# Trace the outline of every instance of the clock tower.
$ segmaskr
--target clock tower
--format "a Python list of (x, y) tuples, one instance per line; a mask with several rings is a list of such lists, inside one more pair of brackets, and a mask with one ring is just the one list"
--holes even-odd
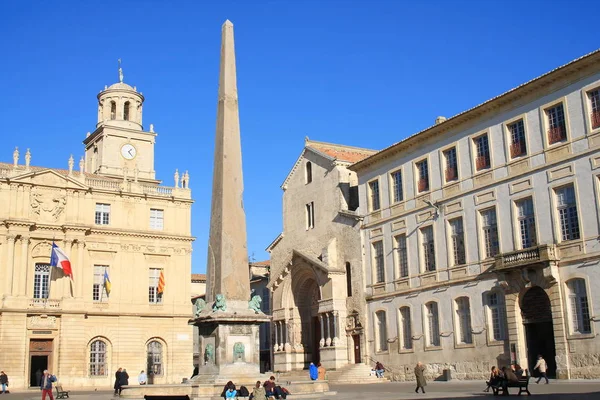
[(136, 176), (139, 181), (156, 183), (154, 165), (154, 147), (156, 135), (151, 124), (148, 132), (144, 131), (142, 124), (142, 112), (144, 97), (137, 89), (123, 82), (122, 70), (119, 66), (119, 82), (107, 87), (98, 94), (98, 120), (95, 131), (87, 136), (84, 142), (86, 171), (91, 173), (119, 178)]

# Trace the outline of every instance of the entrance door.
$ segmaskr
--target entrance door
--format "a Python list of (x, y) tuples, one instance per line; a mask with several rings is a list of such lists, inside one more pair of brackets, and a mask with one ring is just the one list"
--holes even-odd
[(39, 387), (41, 378), (41, 373), (52, 365), (52, 355), (53, 343), (52, 339), (31, 339), (29, 349), (30, 357), (29, 382), (31, 387)]
[(312, 362), (316, 364), (320, 362), (320, 344), (321, 332), (319, 318), (317, 317), (313, 317), (312, 336)]
[(521, 308), (526, 337), (528, 363), (528, 367), (531, 374), (535, 376), (539, 373), (533, 370), (539, 354), (546, 360), (548, 368), (546, 373), (550, 377), (556, 377), (555, 345), (551, 306), (550, 301), (545, 291), (540, 287), (535, 286), (528, 290), (523, 297)]
[(360, 340), (360, 335), (354, 335), (352, 336), (354, 348), (354, 361), (356, 364), (361, 363), (362, 359), (361, 355)]
[(48, 369), (48, 356), (44, 355), (43, 356), (35, 355), (30, 356), (30, 387), (39, 387), (41, 382), (41, 377), (44, 370)]

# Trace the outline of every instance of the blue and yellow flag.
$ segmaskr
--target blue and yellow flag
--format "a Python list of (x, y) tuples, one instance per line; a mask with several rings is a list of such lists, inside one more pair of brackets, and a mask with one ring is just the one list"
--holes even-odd
[(105, 270), (104, 276), (104, 280), (103, 284), (107, 295), (109, 295), (111, 290), (111, 283), (108, 274), (109, 273)]

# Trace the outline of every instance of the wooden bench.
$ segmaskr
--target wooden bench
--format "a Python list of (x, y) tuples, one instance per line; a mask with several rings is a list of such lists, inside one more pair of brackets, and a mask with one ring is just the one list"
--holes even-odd
[(55, 385), (56, 390), (57, 394), (57, 399), (62, 399), (69, 398), (69, 395), (70, 391), (65, 391), (62, 386), (63, 385)]
[(520, 396), (524, 391), (530, 396), (531, 394), (528, 389), (529, 380), (532, 377), (528, 376), (525, 377), (521, 377), (518, 382), (509, 382), (505, 385), (503, 384), (492, 386), (493, 394), (498, 395), (500, 391), (504, 395), (509, 395), (508, 388), (514, 387), (519, 389), (518, 395)]

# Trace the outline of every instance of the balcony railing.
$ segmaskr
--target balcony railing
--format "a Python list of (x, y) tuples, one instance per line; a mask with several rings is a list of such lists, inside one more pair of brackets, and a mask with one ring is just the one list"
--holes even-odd
[(549, 144), (552, 144), (560, 142), (566, 140), (566, 130), (564, 125), (558, 125), (560, 126), (551, 127), (548, 131), (548, 138)]
[(476, 157), (476, 167), (477, 171), (484, 169), (486, 169), (490, 167), (490, 159), (489, 155), (483, 155), (485, 156), (480, 156)]
[(447, 167), (445, 171), (445, 178), (446, 182), (448, 182), (453, 181), (458, 179), (458, 176), (457, 169), (453, 167)]
[(29, 306), (29, 308), (52, 309), (60, 309), (61, 304), (59, 300), (52, 299), (32, 298), (34, 299), (30, 299)]
[(172, 196), (173, 192), (173, 188), (167, 187), (158, 186), (144, 185), (140, 185), (144, 194), (147, 194), (163, 196)]
[(518, 141), (510, 145), (510, 149), (511, 157), (512, 158), (518, 157), (526, 154), (526, 147), (525, 142)]
[(595, 110), (597, 111), (592, 111), (591, 115), (592, 129), (595, 129), (600, 128), (600, 110)]
[(93, 178), (85, 177), (85, 185), (95, 188), (105, 189), (112, 190), (121, 190), (122, 181)]
[(500, 254), (495, 257), (495, 269), (508, 269), (531, 265), (534, 264), (544, 264), (550, 261), (558, 261), (556, 249), (554, 245), (549, 245), (545, 244), (529, 248)]

